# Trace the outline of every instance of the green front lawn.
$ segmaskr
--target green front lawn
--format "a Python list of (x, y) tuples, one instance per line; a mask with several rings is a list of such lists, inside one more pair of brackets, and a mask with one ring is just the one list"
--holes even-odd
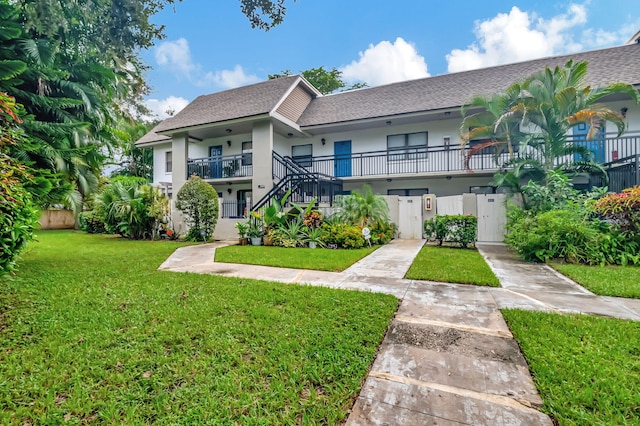
[(570, 264), (551, 263), (550, 266), (578, 283), (597, 295), (622, 297), (631, 298), (640, 298), (640, 268), (636, 266), (593, 266)]
[(302, 269), (329, 271), (343, 271), (359, 260), (370, 254), (378, 248), (378, 246), (367, 248), (348, 250), (344, 249), (336, 250), (329, 249), (289, 248), (269, 246), (243, 246), (235, 245), (216, 249), (215, 261), (219, 262), (247, 264)]
[(471, 284), (499, 287), (499, 282), (482, 256), (476, 249), (467, 249), (426, 245), (421, 250), (406, 274), (406, 278), (411, 279), (454, 283)]
[(387, 295), (214, 276), (157, 271), (157, 267), (179, 244), (172, 242), (136, 242), (118, 238), (65, 231), (42, 231), (19, 265), (17, 278), (3, 281), (0, 290), (0, 424), (232, 424), (341, 424), (351, 407), (397, 305), (397, 299)]
[(565, 315), (517, 310), (502, 310), (503, 316), (518, 341), (531, 370), (535, 382), (544, 402), (543, 411), (555, 417), (560, 425), (609, 425), (640, 424), (640, 323), (616, 319), (579, 315)]

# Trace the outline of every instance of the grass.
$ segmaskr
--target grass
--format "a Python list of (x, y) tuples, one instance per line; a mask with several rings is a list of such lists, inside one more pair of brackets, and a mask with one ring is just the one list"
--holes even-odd
[(570, 264), (551, 263), (550, 266), (578, 283), (597, 295), (622, 297), (631, 298), (640, 298), (640, 268), (635, 266), (593, 266)]
[(640, 424), (640, 335), (640, 323), (616, 319), (577, 315), (565, 315), (517, 310), (503, 310), (503, 314), (527, 360), (537, 387), (544, 401), (543, 411), (553, 416), (560, 425), (606, 425)]
[(235, 245), (216, 249), (215, 261), (220, 262), (246, 264), (326, 271), (343, 271), (359, 260), (376, 250), (376, 247), (348, 250), (315, 249), (303, 248), (290, 248), (267, 246), (241, 246)]
[(406, 274), (406, 278), (411, 279), (455, 283), (470, 284), (499, 287), (498, 280), (477, 250), (425, 245), (421, 250)]
[(43, 231), (22, 259), (17, 277), (0, 285), (0, 424), (152, 424), (339, 424), (345, 419), (398, 304), (392, 296), (215, 276), (166, 272), (155, 269), (179, 244), (172, 242), (139, 242), (67, 231)]

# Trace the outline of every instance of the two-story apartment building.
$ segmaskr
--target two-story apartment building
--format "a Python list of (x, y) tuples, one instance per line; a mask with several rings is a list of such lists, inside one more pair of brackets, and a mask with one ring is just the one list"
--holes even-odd
[[(462, 147), (460, 138), (461, 109), (474, 95), (486, 95), (501, 91), (511, 84), (547, 67), (563, 66), (569, 59), (589, 62), (588, 83), (595, 87), (618, 81), (640, 86), (640, 44), (636, 43), (617, 47), (535, 60), (384, 85), (323, 96), (301, 76), (290, 76), (199, 97), (176, 115), (162, 122), (136, 143), (141, 147), (152, 147), (154, 151), (154, 182), (175, 194), (190, 175), (197, 174), (215, 186), (224, 201), (222, 217), (240, 217), (267, 194), (275, 186), (297, 185), (303, 195), (320, 197), (321, 202), (330, 203), (334, 194), (360, 188), (367, 182), (377, 193), (402, 196), (432, 194), (439, 196), (494, 192), (491, 182), (493, 174), (499, 170), (492, 154), (474, 155), (467, 169), (464, 160), (468, 147)], [(613, 126), (606, 128), (601, 140), (588, 143), (596, 159), (608, 167), (621, 166), (633, 168), (637, 177), (640, 142), (640, 108), (628, 98), (605, 99), (608, 106), (625, 115), (628, 129), (622, 137), (616, 137)], [(574, 128), (574, 137), (584, 137), (587, 128)], [(626, 178), (620, 185), (635, 184)]]

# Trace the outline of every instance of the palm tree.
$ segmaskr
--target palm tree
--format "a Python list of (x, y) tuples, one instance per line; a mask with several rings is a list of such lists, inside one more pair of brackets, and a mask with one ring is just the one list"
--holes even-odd
[[(624, 119), (620, 114), (599, 103), (602, 98), (612, 95), (627, 95), (637, 103), (639, 98), (638, 91), (631, 85), (624, 83), (611, 83), (605, 87), (593, 89), (586, 84), (587, 62), (568, 61), (564, 67), (547, 68), (508, 88), (506, 92), (485, 98), (474, 98), (469, 106), (481, 106), (485, 111), (466, 116), (469, 107), (463, 108), (463, 126), (461, 133), (464, 145), (477, 136), (474, 131), (463, 131), (476, 122), (484, 123), (484, 127), (478, 127), (476, 134), (493, 138), (496, 144), (505, 143), (509, 146), (519, 145), (522, 149), (518, 157), (512, 156), (510, 160), (498, 166), (514, 168), (508, 173), (517, 173), (517, 178), (532, 177), (536, 180), (544, 179), (549, 170), (560, 169), (572, 174), (597, 171), (604, 172), (601, 166), (592, 160), (592, 154), (583, 146), (572, 142), (569, 138), (569, 131), (576, 125), (584, 123), (590, 127), (587, 138), (594, 138), (605, 121), (615, 124), (619, 137), (625, 130)], [(517, 126), (528, 131), (515, 132)], [(502, 180), (513, 182), (513, 178)], [(469, 155), (477, 154), (476, 150)]]
[[(462, 109), (463, 120), (460, 129), (461, 138), (464, 146), (471, 141), (480, 139), (484, 141), (470, 148), (465, 157), (465, 167), (469, 169), (469, 161), (472, 156), (492, 147), (497, 163), (504, 150), (508, 151), (510, 160), (514, 160), (514, 144), (519, 143), (524, 134), (520, 131), (520, 122), (522, 118), (521, 98), (522, 88), (519, 83), (514, 83), (503, 93), (494, 94), (488, 97), (482, 96), (476, 96), (466, 105)], [(480, 110), (467, 115), (470, 110), (476, 111), (479, 107)]]
[(342, 196), (337, 202), (338, 211), (337, 215), (339, 219), (351, 224), (363, 226), (370, 226), (384, 224), (389, 222), (389, 207), (385, 198), (378, 194), (374, 194), (369, 185), (364, 185), (362, 192), (355, 190), (350, 195)]

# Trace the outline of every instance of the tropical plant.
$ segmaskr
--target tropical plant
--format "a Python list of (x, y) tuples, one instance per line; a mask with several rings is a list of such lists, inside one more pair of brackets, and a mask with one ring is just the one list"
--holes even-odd
[(640, 241), (640, 186), (635, 186), (631, 188), (628, 188), (617, 194), (609, 194), (604, 196), (597, 201), (594, 206), (595, 210), (605, 218), (611, 222), (614, 228), (623, 234), (626, 238)]
[(186, 222), (190, 228), (185, 239), (195, 241), (208, 241), (213, 235), (218, 218), (219, 210), (219, 203), (217, 193), (213, 186), (196, 176), (192, 176), (188, 180), (177, 193), (176, 198), (176, 208), (184, 213)]
[(248, 232), (249, 226), (247, 222), (239, 221), (241, 222), (236, 222), (235, 225), (234, 225), (238, 232), (239, 238), (246, 238), (248, 234)]
[(295, 216), (286, 223), (279, 226), (278, 230), (279, 229), (281, 233), (282, 243), (283, 247), (298, 247), (303, 245), (305, 241), (305, 229), (306, 229), (300, 216)]
[(323, 236), (323, 230), (319, 227), (304, 227), (303, 232), (304, 236), (303, 241), (310, 244), (314, 244), (320, 247), (325, 247), (325, 244), (322, 238)]
[(341, 220), (347, 223), (364, 227), (367, 226), (372, 226), (376, 224), (389, 222), (389, 207), (385, 198), (378, 194), (374, 194), (369, 184), (364, 186), (362, 191), (353, 191), (350, 195), (346, 195), (339, 198), (336, 203), (337, 211), (336, 216)]
[(16, 162), (6, 154), (9, 148), (23, 142), (24, 138), (17, 125), (22, 121), (18, 118), (17, 106), (14, 99), (5, 93), (0, 93), (0, 277), (15, 269), (15, 259), (33, 237), (33, 231), (40, 214), (32, 202), (31, 195), (25, 187), (34, 181), (27, 167)]
[(291, 189), (288, 189), (281, 199), (279, 199), (276, 197), (272, 197), (271, 202), (264, 210), (264, 220), (265, 226), (269, 229), (273, 228), (285, 223), (287, 214), (284, 211), (284, 206), (286, 205), (287, 201), (291, 194)]
[[(598, 103), (603, 97), (613, 95), (626, 95), (637, 103), (639, 98), (638, 91), (631, 85), (623, 83), (612, 83), (605, 87), (593, 89), (585, 84), (588, 63), (568, 61), (564, 67), (547, 68), (509, 87), (506, 92), (485, 98), (479, 97), (473, 99), (471, 107), (481, 107), (483, 111), (477, 112), (466, 106), (463, 110), (464, 117), (461, 127), (461, 137), (463, 145), (469, 144), (473, 139), (480, 136), (489, 138), (488, 146), (506, 144), (507, 147), (518, 146), (520, 151), (518, 157), (513, 156), (506, 162), (498, 166), (512, 169), (497, 176), (501, 184), (507, 184), (517, 191), (519, 182), (531, 179), (544, 182), (549, 170), (560, 169), (572, 175), (583, 173), (604, 173), (602, 167), (593, 161), (592, 154), (585, 146), (574, 143), (568, 136), (570, 129), (579, 124), (587, 124), (590, 128), (586, 139), (592, 139), (597, 135), (605, 121), (613, 123), (621, 135), (625, 129), (625, 122), (621, 114)], [(470, 156), (481, 151), (482, 145), (470, 151)], [(514, 176), (505, 178), (506, 173)]]
[(264, 224), (262, 216), (257, 212), (252, 212), (248, 220), (247, 225), (247, 236), (250, 238), (259, 238), (264, 236), (265, 232), (264, 228)]
[(161, 226), (166, 220), (169, 209), (169, 200), (159, 189), (146, 184), (144, 179), (138, 178), (116, 178), (99, 193), (96, 198), (96, 211), (99, 217), (103, 222), (108, 232), (120, 234), (121, 236), (133, 239), (156, 239)]

